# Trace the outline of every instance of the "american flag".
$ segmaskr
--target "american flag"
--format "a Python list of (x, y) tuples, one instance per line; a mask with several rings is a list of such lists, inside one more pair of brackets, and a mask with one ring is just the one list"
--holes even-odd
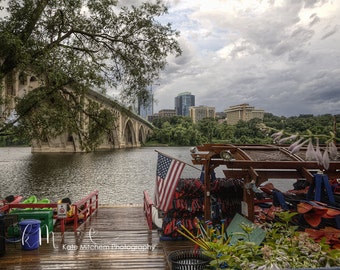
[(165, 156), (160, 153), (158, 153), (157, 169), (156, 178), (155, 203), (157, 208), (165, 212), (169, 210), (171, 206), (174, 194), (178, 181), (183, 170), (186, 164), (178, 160)]

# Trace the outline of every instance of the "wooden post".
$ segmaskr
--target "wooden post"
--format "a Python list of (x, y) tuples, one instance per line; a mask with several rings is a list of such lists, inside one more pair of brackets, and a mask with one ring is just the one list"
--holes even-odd
[(62, 235), (64, 235), (65, 229), (65, 218), (63, 218), (60, 220), (61, 226), (61, 231)]
[(204, 163), (204, 184), (205, 188), (204, 197), (204, 221), (211, 220), (211, 193), (210, 195), (211, 189), (211, 182), (210, 175), (211, 177), (210, 168), (210, 159), (206, 159)]
[(248, 220), (253, 221), (254, 221), (255, 218), (254, 213), (254, 194), (253, 190), (249, 188), (249, 185), (252, 179), (248, 176), (247, 176), (245, 180), (245, 185), (243, 189), (243, 203), (246, 204), (242, 206), (247, 208), (246, 209), (242, 209), (243, 214), (245, 215)]

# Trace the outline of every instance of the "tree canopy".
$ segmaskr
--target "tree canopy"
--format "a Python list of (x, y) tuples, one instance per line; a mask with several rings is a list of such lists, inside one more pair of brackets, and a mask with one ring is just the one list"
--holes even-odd
[[(211, 118), (205, 118), (194, 124), (190, 117), (176, 116), (169, 118), (158, 118), (154, 119), (153, 123), (155, 127), (154, 133), (150, 143), (155, 144), (159, 143), (171, 145), (192, 146), (205, 143), (251, 144), (261, 144), (276, 143), (271, 136), (273, 133), (281, 130), (284, 131), (284, 138), (297, 133), (306, 138), (319, 138), (320, 143), (324, 144), (331, 139), (335, 139), (338, 142), (340, 138), (332, 136), (332, 133), (336, 134), (340, 134), (340, 127), (336, 127), (335, 122), (336, 118), (340, 120), (340, 115), (335, 116), (328, 114), (315, 116), (311, 115), (304, 115), (288, 117), (280, 116), (275, 116), (269, 113), (265, 113), (263, 120), (256, 118), (246, 122), (241, 120), (235, 125), (228, 125), (225, 121), (219, 122), (215, 119)], [(292, 143), (292, 140), (288, 140), (281, 143), (288, 145)]]
[[(2, 6), (7, 3), (5, 16), (0, 19), (0, 82), (19, 71), (23, 74), (32, 74), (41, 80), (39, 88), (17, 100), (16, 114), (13, 120), (0, 126), (0, 134), (6, 134), (15, 122), (20, 124), (14, 127), (30, 139), (43, 139), (44, 136), (60, 134), (64, 132), (80, 133), (79, 124), (74, 122), (74, 116), (81, 112), (94, 119), (103, 132), (109, 132), (109, 126), (99, 119), (100, 115), (109, 116), (101, 110), (93, 107), (88, 110), (81, 104), (81, 97), (89, 88), (103, 92), (110, 87), (120, 90), (120, 97), (126, 102), (133, 102), (136, 98), (148, 102), (147, 86), (157, 79), (160, 71), (165, 68), (167, 56), (171, 54), (178, 55), (182, 52), (176, 39), (179, 34), (170, 24), (163, 25), (156, 19), (168, 11), (160, 1), (144, 3), (138, 6), (120, 6), (117, 0), (47, 0), (0, 0)], [(98, 138), (91, 137), (92, 143), (103, 134), (98, 131)], [(84, 146), (89, 142), (82, 135)], [(5, 102), (4, 98), (0, 99), (0, 104)]]

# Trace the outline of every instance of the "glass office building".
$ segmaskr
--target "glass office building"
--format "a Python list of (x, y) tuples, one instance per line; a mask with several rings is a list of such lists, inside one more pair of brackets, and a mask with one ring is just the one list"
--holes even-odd
[(195, 96), (190, 93), (192, 92), (182, 92), (184, 93), (180, 93), (176, 98), (175, 96), (175, 107), (176, 113), (177, 115), (186, 116), (190, 116), (189, 109), (191, 106), (195, 106)]

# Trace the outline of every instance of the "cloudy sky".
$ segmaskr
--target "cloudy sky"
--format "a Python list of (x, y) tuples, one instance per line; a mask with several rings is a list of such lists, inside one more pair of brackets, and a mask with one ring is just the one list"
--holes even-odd
[(204, 105), (216, 107), (216, 111), (222, 111), (230, 106), (245, 103), (279, 116), (290, 116), (310, 113), (316, 115), (328, 113), (340, 115), (340, 1), (336, 0), (262, 0), (168, 0), (169, 14), (162, 17), (162, 21), (171, 23), (181, 34), (179, 41), (184, 53), (178, 58), (170, 57), (168, 66), (162, 74), (158, 85), (153, 86), (156, 101), (155, 112), (161, 109), (174, 109), (174, 97), (185, 90), (196, 96), (196, 105)]

